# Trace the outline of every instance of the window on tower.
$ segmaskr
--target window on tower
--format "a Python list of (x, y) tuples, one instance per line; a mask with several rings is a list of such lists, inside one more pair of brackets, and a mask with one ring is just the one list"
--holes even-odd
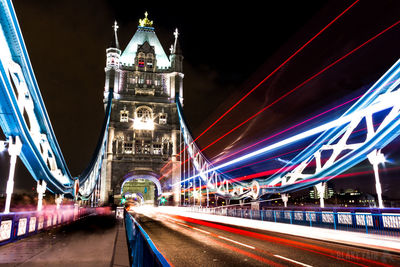
[(122, 109), (120, 112), (120, 122), (128, 122), (129, 120), (129, 111), (125, 109), (127, 108), (125, 106), (123, 111)]
[(167, 122), (167, 114), (165, 113), (161, 113), (159, 116), (159, 124), (166, 124)]
[(161, 144), (153, 144), (153, 154), (156, 155), (161, 155), (162, 149), (162, 148)]
[(127, 154), (132, 154), (132, 149), (133, 145), (132, 142), (125, 142), (124, 145), (124, 153)]
[(148, 69), (152, 69), (153, 67), (153, 63), (152, 59), (147, 59), (147, 67)]
[(145, 66), (145, 62), (144, 58), (139, 58), (138, 61), (138, 66), (140, 67), (144, 67)]

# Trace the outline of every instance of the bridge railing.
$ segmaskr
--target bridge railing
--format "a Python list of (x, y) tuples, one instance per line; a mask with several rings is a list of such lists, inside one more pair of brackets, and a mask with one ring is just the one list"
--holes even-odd
[(245, 208), (214, 208), (192, 207), (189, 209), (195, 212), (201, 212), (210, 214), (242, 218), (265, 221), (307, 226), (355, 232), (361, 232), (367, 234), (373, 234), (387, 236), (400, 237), (400, 214), (380, 213), (354, 212), (320, 211), (302, 211), (265, 209), (257, 210)]
[(124, 215), (125, 219), (125, 224), (130, 255), (132, 266), (170, 266), (170, 265), (163, 255), (159, 252), (154, 244), (148, 235), (132, 216), (132, 215), (125, 211)]
[(79, 208), (72, 206), (65, 206), (60, 209), (51, 209), (40, 211), (41, 212), (35, 211), (11, 212), (6, 214), (0, 212), (0, 246), (38, 233), (56, 227), (67, 224), (93, 213), (103, 213), (102, 208), (87, 208), (83, 207)]

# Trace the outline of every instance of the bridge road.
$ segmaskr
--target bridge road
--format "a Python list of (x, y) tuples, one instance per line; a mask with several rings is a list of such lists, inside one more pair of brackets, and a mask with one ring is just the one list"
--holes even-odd
[(400, 266), (400, 255), (381, 251), (372, 250), (288, 235), (265, 231), (238, 227), (184, 217), (165, 214), (147, 212), (138, 214), (133, 212), (134, 216), (148, 234), (162, 254), (175, 266), (310, 266)]
[(7, 244), (0, 247), (0, 266), (20, 266), (33, 267), (37, 266), (60, 267), (62, 266), (91, 267), (129, 266), (129, 257), (126, 243), (125, 230), (122, 225), (117, 222), (113, 216), (88, 216), (70, 224), (58, 227), (18, 241), (13, 243)]

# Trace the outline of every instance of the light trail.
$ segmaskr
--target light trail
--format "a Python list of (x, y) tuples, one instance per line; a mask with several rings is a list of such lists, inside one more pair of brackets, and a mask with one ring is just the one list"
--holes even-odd
[(378, 266), (390, 266), (390, 265), (361, 257), (354, 255), (345, 252), (341, 253), (342, 257), (338, 255), (336, 250), (331, 249), (312, 244), (302, 242), (264, 234), (223, 225), (211, 222), (178, 215), (169, 214), (170, 216), (183, 221), (199, 225), (202, 225), (211, 228), (221, 230), (232, 233), (252, 238), (270, 242), (278, 244), (296, 248), (318, 254), (322, 255), (342, 261), (348, 262), (356, 265), (363, 266), (369, 266), (373, 265)]
[[(346, 178), (350, 177), (357, 176), (367, 175), (374, 174), (374, 172), (373, 170), (370, 170), (366, 171), (356, 172), (341, 174), (334, 176), (321, 177), (309, 179), (305, 180), (297, 181), (290, 185), (296, 184), (299, 184), (307, 182), (322, 181), (333, 179)], [(395, 167), (391, 168), (388, 168), (384, 170), (379, 170), (379, 173), (381, 173), (385, 171), (393, 171), (400, 170), (400, 167)], [(273, 186), (265, 185), (261, 185), (260, 188), (271, 188), (276, 187), (279, 185)]]
[[(273, 102), (256, 113), (223, 135), (218, 138), (198, 152), (197, 152), (195, 156), (207, 149), (219, 141), (223, 138), (239, 128), (266, 110), (273, 105), (281, 100), (286, 96), (292, 93), (309, 82), (323, 73), (332, 67), (360, 49), (385, 33), (399, 24), (400, 20), (390, 26), (386, 28), (374, 36), (352, 50), (346, 54), (330, 64), (325, 67), (321, 70), (304, 81), (297, 86), (280, 97)], [(187, 162), (191, 158), (189, 158), (180, 164), (182, 165)], [(232, 162), (237, 163), (233, 160), (228, 162), (230, 166)], [(219, 167), (220, 168), (213, 168), (210, 170), (216, 170), (223, 167)], [(163, 175), (160, 179), (167, 176), (168, 175)], [(183, 181), (193, 178), (193, 176), (185, 180)], [(224, 167), (228, 165), (222, 164)], [(240, 159), (243, 157), (239, 157)], [(247, 156), (242, 156), (245, 157)]]
[(311, 121), (339, 108), (348, 104), (362, 97), (364, 95), (359, 95), (361, 96), (356, 97), (345, 102), (332, 108), (314, 116), (304, 121), (299, 123), (279, 132), (248, 146), (230, 154), (217, 160), (212, 163), (213, 164), (217, 163), (223, 160), (231, 157), (250, 148), (255, 146), (268, 140), (278, 136), (284, 133), (300, 126), (306, 123)]
[[(196, 141), (203, 135), (207, 132), (238, 105), (244, 100), (254, 91), (264, 83), (279, 70), (307, 46), (327, 29), (335, 22), (346, 13), (355, 5), (360, 1), (356, 0), (329, 23), (323, 28), (315, 35), (304, 44), (290, 56), (274, 70), (261, 81), (240, 99), (230, 108), (224, 113), (207, 128), (199, 135), (192, 141), (192, 143)], [(178, 156), (189, 147), (187, 145), (184, 149), (179, 152)], [(160, 170), (162, 171), (168, 165), (172, 162), (170, 161)]]
[(400, 21), (396, 22), (379, 33), (360, 45), (349, 52), (332, 63), (328, 65), (321, 70), (304, 81), (277, 99), (248, 118), (227, 132), (215, 140), (199, 151), (196, 155), (199, 153), (204, 151), (213, 145), (239, 128), (265, 111), (272, 106), (279, 102), (287, 96), (291, 94), (306, 84), (334, 66), (338, 63), (345, 59), (349, 56), (357, 51), (374, 40), (400, 23)]
[[(214, 239), (208, 238), (209, 240), (210, 241), (222, 247), (249, 257), (266, 264), (269, 266), (278, 266), (282, 267), (284, 266), (280, 264), (265, 258), (244, 250), (242, 250), (236, 247), (231, 246), (225, 243), (220, 242)], [(178, 219), (181, 220), (179, 221), (176, 220), (173, 215), (167, 215), (169, 220), (172, 221), (177, 224), (186, 228), (187, 228), (202, 232), (208, 236), (209, 236), (220, 239), (239, 245), (255, 250), (256, 248), (252, 246), (231, 239), (211, 232), (206, 231), (188, 224), (180, 222), (180, 221), (182, 221), (187, 222), (187, 220)], [(265, 254), (272, 256), (273, 256), (271, 253), (267, 252)]]
[[(265, 147), (252, 152), (214, 167), (207, 170), (203, 170), (201, 174), (206, 174), (243, 161), (257, 156), (264, 153), (269, 152), (273, 150), (290, 144), (312, 136), (335, 127), (341, 126), (350, 122), (354, 118), (358, 116), (362, 116), (367, 110), (370, 112), (376, 112), (384, 110), (392, 106), (391, 99), (387, 99), (365, 109), (354, 112), (348, 115), (342, 117), (309, 130), (280, 141), (272, 144)], [(201, 176), (197, 174), (172, 185), (187, 181), (196, 177)], [(400, 23), (399, 20), (396, 24)]]

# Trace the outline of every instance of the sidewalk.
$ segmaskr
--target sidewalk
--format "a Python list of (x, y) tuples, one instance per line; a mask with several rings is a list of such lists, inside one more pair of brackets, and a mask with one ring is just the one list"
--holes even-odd
[(124, 225), (116, 221), (114, 216), (89, 216), (70, 224), (61, 226), (18, 241), (0, 247), (0, 266), (26, 266), (30, 267), (41, 266), (55, 266), (59, 267), (63, 266), (67, 267), (71, 266), (90, 267), (94, 266), (99, 267), (110, 267), (108, 266), (123, 267), (130, 266)]
[(186, 211), (182, 208), (176, 207), (159, 207), (155, 210), (162, 213), (178, 215), (191, 218), (210, 221), (232, 225), (282, 233), (327, 241), (362, 247), (382, 250), (400, 253), (400, 238), (354, 232), (320, 228), (289, 224), (282, 223), (278, 223), (240, 218), (191, 212)]

